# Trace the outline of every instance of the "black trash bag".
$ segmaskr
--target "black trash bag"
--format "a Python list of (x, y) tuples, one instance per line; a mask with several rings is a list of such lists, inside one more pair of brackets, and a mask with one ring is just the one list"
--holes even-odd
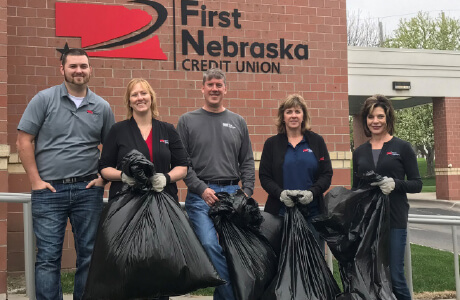
[[(187, 218), (176, 201), (168, 194), (164, 192), (158, 193), (150, 190), (144, 185), (139, 184), (128, 188), (117, 194), (115, 198), (107, 204), (102, 213), (85, 290), (84, 299), (104, 299), (108, 300), (146, 298), (181, 295), (202, 288), (219, 285), (225, 283), (218, 276), (216, 271), (191, 227)], [(153, 164), (142, 159), (143, 155), (131, 154), (125, 159), (131, 170), (129, 175), (137, 179), (147, 177), (153, 172)], [(145, 167), (150, 164), (150, 168)]]
[(283, 217), (271, 214), (267, 212), (261, 212), (262, 218), (263, 216), (263, 221), (260, 226), (260, 230), (262, 234), (269, 242), (275, 252), (278, 258), (279, 257), (281, 250), (282, 233), (283, 225)]
[(308, 224), (300, 209), (306, 210), (306, 206), (302, 205), (298, 203), (294, 196), (295, 206), (287, 209), (284, 219), (281, 253), (279, 259), (278, 272), (264, 296), (263, 300), (288, 300), (297, 299), (320, 300), (332, 300), (341, 292), (324, 258), (324, 256), (320, 248), (308, 226)]
[(340, 187), (335, 187), (326, 195), (324, 200), (327, 208), (327, 214), (315, 217), (312, 222), (316, 229), (326, 241), (332, 253), (338, 261), (344, 292), (337, 299), (343, 300), (347, 299), (360, 300), (378, 299), (387, 300), (396, 299), (392, 293), (391, 278), (389, 267), (389, 247), (390, 221), (389, 198), (381, 192), (379, 187), (373, 187), (368, 184), (372, 182), (379, 181), (383, 178), (372, 171), (364, 175), (361, 179), (361, 185), (358, 190), (353, 191)]
[[(152, 162), (147, 159), (143, 154), (136, 150), (132, 150), (123, 157), (122, 164), (122, 173), (126, 174), (126, 175), (135, 179), (135, 183), (133, 186), (129, 187), (132, 192), (141, 192), (145, 193), (150, 191), (152, 186), (150, 179), (155, 173), (155, 170)], [(124, 185), (125, 189), (129, 186)]]
[(216, 229), (219, 235), (219, 241), (225, 253), (226, 257), (231, 281), (236, 300), (263, 300), (262, 296), (264, 291), (268, 286), (276, 273), (277, 263), (277, 257), (266, 238), (260, 233), (260, 225), (263, 220), (257, 202), (252, 198), (248, 198), (240, 189), (236, 194), (230, 195), (224, 192), (215, 194), (220, 199), (209, 209), (209, 215), (213, 221)]

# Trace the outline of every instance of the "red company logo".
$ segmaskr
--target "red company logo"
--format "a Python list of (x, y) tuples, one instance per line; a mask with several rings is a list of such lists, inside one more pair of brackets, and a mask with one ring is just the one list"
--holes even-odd
[[(151, 36), (165, 21), (168, 14), (166, 8), (162, 5), (156, 2), (147, 0), (134, 0), (128, 2), (143, 4), (150, 6), (157, 12), (157, 19), (150, 27), (153, 17), (146, 12), (140, 9), (129, 9), (123, 6), (117, 5), (108, 5), (77, 3), (68, 3), (56, 2), (56, 36), (65, 37), (81, 37), (81, 47), (92, 57), (130, 58), (160, 60), (168, 60), (160, 46), (160, 42), (157, 35)], [(76, 23), (71, 21), (76, 16), (84, 16), (85, 21)], [(133, 35), (132, 33), (142, 29), (147, 28), (143, 31)], [(68, 49), (67, 46), (63, 49), (57, 49), (62, 53)], [(150, 36), (151, 37), (140, 42), (139, 41)]]

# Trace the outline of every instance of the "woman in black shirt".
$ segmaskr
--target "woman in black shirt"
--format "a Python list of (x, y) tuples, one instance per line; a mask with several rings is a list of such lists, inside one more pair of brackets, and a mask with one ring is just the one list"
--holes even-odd
[(366, 100), (363, 105), (360, 116), (362, 120), (365, 135), (371, 139), (357, 148), (353, 154), (353, 188), (360, 186), (359, 176), (371, 170), (384, 177), (383, 181), (372, 184), (378, 185), (384, 194), (389, 195), (390, 203), (390, 269), (392, 280), (393, 292), (398, 300), (411, 300), (411, 295), (404, 274), (404, 258), (406, 242), (409, 205), (406, 193), (419, 193), (422, 188), (422, 183), (418, 168), (416, 156), (410, 144), (394, 136), (395, 113), (390, 101), (382, 95), (374, 95)]
[(187, 154), (177, 132), (172, 124), (157, 120), (158, 112), (155, 93), (150, 85), (146, 80), (138, 78), (131, 80), (128, 84), (124, 98), (127, 111), (127, 119), (113, 125), (106, 139), (102, 152), (99, 166), (102, 177), (112, 182), (109, 193), (109, 201), (121, 189), (124, 182), (129, 184), (129, 178), (121, 172), (123, 157), (133, 149), (140, 151), (147, 158), (154, 163), (156, 173), (152, 178), (152, 188), (158, 192), (163, 190), (178, 201), (176, 181), (182, 180), (186, 176), (188, 163)]

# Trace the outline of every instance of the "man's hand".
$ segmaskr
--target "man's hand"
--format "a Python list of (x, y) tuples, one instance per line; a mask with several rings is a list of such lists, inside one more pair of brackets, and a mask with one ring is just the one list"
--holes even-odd
[(304, 205), (307, 205), (313, 201), (313, 195), (311, 191), (305, 190), (295, 190), (295, 191), (297, 194), (299, 202)]
[(212, 206), (218, 199), (216, 195), (214, 190), (208, 187), (209, 188), (206, 188), (204, 192), (203, 192), (201, 196), (204, 201), (210, 206)]
[(373, 186), (379, 186), (383, 194), (387, 195), (391, 193), (394, 190), (395, 186), (395, 182), (393, 178), (388, 177), (384, 176), (386, 177), (383, 177), (383, 180), (376, 182), (371, 183), (370, 185)]
[(48, 189), (52, 191), (52, 192), (56, 192), (55, 188), (49, 183), (42, 180), (32, 183), (32, 190), (37, 190)]
[(105, 186), (106, 182), (104, 181), (102, 177), (100, 177), (98, 178), (93, 180), (89, 182), (87, 186), (86, 187), (87, 189), (92, 187), (93, 186), (97, 186), (101, 187)]
[(155, 173), (150, 179), (150, 180), (152, 184), (152, 189), (157, 192), (162, 192), (167, 183), (167, 180), (165, 175), (161, 173)]

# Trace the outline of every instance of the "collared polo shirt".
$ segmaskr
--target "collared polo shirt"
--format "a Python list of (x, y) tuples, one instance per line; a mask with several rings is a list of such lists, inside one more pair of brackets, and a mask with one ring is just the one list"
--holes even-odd
[[(283, 188), (289, 190), (308, 190), (314, 182), (316, 173), (318, 168), (318, 163), (315, 155), (304, 137), (294, 148), (292, 144), (288, 143), (288, 148), (285, 155), (283, 166)], [(313, 201), (309, 207), (311, 208), (317, 204)]]
[(96, 174), (98, 169), (98, 160), (100, 155), (98, 147), (104, 140), (114, 122), (114, 117), (108, 102), (95, 94), (88, 88), (87, 93), (79, 107), (70, 99), (65, 84), (61, 84), (39, 92), (29, 103), (18, 125), (17, 129), (35, 136), (35, 158), (40, 177), (45, 181)]

